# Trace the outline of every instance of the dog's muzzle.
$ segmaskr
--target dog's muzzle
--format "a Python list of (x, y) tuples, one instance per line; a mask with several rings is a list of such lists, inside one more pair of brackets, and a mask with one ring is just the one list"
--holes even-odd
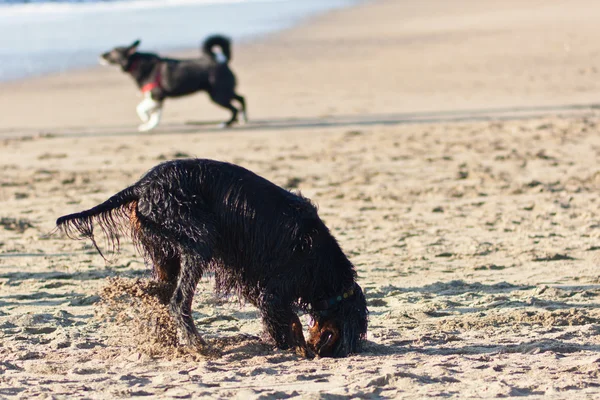
[(104, 55), (102, 55), (98, 57), (98, 61), (100, 65), (107, 66), (111, 64), (102, 56)]

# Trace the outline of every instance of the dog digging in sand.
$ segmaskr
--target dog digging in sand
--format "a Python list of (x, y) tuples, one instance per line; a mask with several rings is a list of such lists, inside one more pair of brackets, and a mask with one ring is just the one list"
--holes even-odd
[[(181, 344), (205, 354), (210, 350), (197, 331), (193, 320), (191, 306), (197, 284), (205, 272), (214, 272), (216, 292), (220, 294), (233, 293), (248, 301), (259, 309), (267, 336), (278, 348), (295, 350), (299, 355), (309, 358), (314, 355), (340, 357), (359, 351), (366, 337), (368, 312), (363, 291), (356, 281), (355, 269), (318, 215), (315, 206), (306, 198), (288, 191), (239, 166), (206, 159), (190, 159), (166, 162), (153, 168), (136, 183), (113, 196), (103, 203), (86, 211), (61, 217), (57, 221), (57, 226), (72, 238), (89, 238), (95, 246), (94, 226), (98, 225), (112, 243), (118, 245), (119, 232), (127, 232), (152, 266), (155, 279), (168, 284), (170, 296), (169, 309), (176, 323)], [(308, 342), (304, 337), (297, 310), (305, 311), (311, 318)]]
[[(137, 52), (140, 39), (128, 46), (116, 47), (100, 56), (100, 63), (118, 65), (135, 80), (144, 97), (143, 101), (137, 106), (137, 113), (143, 123), (139, 127), (139, 131), (147, 131), (156, 127), (160, 121), (164, 99), (170, 97), (178, 97), (191, 94), (200, 91), (206, 91), (214, 103), (230, 110), (232, 114), (230, 119), (221, 125), (227, 127), (238, 121), (238, 109), (231, 103), (234, 99), (240, 104), (243, 121), (247, 122), (245, 98), (235, 93), (236, 79), (228, 64), (231, 59), (231, 43), (229, 39), (220, 35), (214, 35), (207, 38), (202, 45), (203, 54), (200, 58), (183, 60), (161, 57), (157, 54)], [(220, 53), (214, 50), (220, 48)]]

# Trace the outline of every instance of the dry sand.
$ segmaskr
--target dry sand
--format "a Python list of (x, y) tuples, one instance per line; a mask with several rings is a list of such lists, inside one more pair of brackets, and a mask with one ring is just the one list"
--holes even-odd
[[(591, 399), (600, 397), (600, 289), (598, 267), (600, 259), (600, 115), (592, 106), (600, 91), (599, 1), (435, 1), (375, 1), (325, 15), (279, 35), (234, 48), (234, 63), (254, 121), (249, 127), (222, 131), (190, 123), (227, 117), (201, 95), (166, 104), (165, 122), (154, 134), (136, 134), (135, 95), (131, 82), (114, 70), (98, 69), (7, 84), (0, 89), (0, 288), (0, 397), (109, 399), (139, 396), (162, 398), (417, 398), (436, 397), (469, 398), (518, 397), (553, 399)], [(107, 265), (88, 243), (47, 235), (57, 216), (93, 206), (137, 179), (146, 170), (163, 160), (191, 156), (236, 162), (283, 186), (299, 189), (319, 205), (321, 215), (356, 266), (370, 306), (370, 328), (365, 352), (343, 359), (302, 360), (290, 352), (274, 350), (255, 339), (261, 328), (255, 308), (213, 296), (209, 277), (199, 285), (193, 316), (207, 339), (224, 350), (222, 358), (200, 360), (156, 350), (153, 324), (145, 325), (143, 317), (156, 306), (148, 297), (132, 298), (127, 291), (142, 293), (149, 272), (128, 241)], [(113, 293), (104, 303), (99, 298), (107, 284), (124, 290), (120, 304)]]

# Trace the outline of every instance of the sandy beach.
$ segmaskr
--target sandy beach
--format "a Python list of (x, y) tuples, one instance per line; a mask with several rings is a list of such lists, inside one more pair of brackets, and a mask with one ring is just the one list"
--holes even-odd
[[(600, 286), (598, 268), (600, 261), (600, 110), (600, 47), (598, 43), (600, 3), (591, 0), (421, 1), (379, 0), (309, 19), (297, 27), (240, 46), (234, 43), (232, 67), (238, 75), (240, 92), (248, 99), (250, 124), (221, 131), (212, 124), (229, 116), (201, 94), (166, 103), (162, 125), (151, 133), (138, 134), (135, 107), (140, 99), (129, 77), (111, 68), (99, 68), (0, 84), (0, 398), (80, 399), (150, 398), (331, 399), (354, 398), (471, 398), (592, 399), (600, 397)], [(257, 339), (262, 327), (256, 309), (234, 299), (215, 298), (211, 277), (201, 280), (194, 305), (194, 319), (207, 340), (224, 351), (219, 359), (194, 359), (166, 349), (144, 319), (154, 311), (151, 300), (128, 295), (132, 287), (143, 287), (151, 272), (128, 240), (107, 264), (89, 243), (51, 234), (57, 216), (90, 208), (137, 180), (144, 172), (163, 160), (188, 157), (212, 158), (237, 163), (288, 189), (299, 190), (319, 205), (319, 213), (357, 269), (371, 312), (365, 352), (341, 359), (304, 360), (290, 352), (276, 350)]]

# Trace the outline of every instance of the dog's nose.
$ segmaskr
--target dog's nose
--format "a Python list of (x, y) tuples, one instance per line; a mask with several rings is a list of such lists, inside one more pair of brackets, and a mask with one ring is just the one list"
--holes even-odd
[(108, 59), (107, 57), (108, 53), (103, 53), (105, 54), (101, 54), (98, 59), (99, 64), (104, 65), (109, 65)]

